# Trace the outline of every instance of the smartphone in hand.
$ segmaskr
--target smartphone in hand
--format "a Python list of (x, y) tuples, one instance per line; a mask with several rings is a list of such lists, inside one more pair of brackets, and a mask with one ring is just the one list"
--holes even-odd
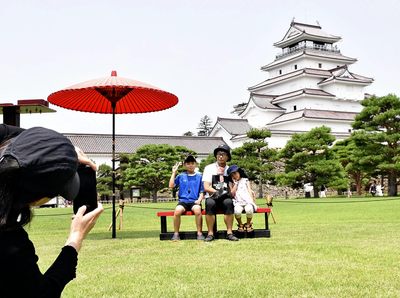
[(86, 205), (87, 207), (85, 214), (92, 211), (97, 208), (97, 192), (96, 183), (97, 185), (96, 177), (96, 173), (91, 167), (87, 166), (79, 166), (77, 171), (80, 179), (80, 188), (77, 196), (73, 202), (73, 212), (76, 214), (78, 210), (81, 206)]

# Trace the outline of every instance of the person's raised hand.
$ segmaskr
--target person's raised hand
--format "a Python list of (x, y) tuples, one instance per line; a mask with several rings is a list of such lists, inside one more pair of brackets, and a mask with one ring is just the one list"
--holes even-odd
[(172, 171), (175, 173), (176, 173), (179, 167), (180, 163), (178, 162), (172, 167)]
[(80, 164), (87, 165), (91, 167), (94, 171), (97, 171), (97, 167), (85, 154), (81, 149), (75, 146), (75, 150), (77, 154), (78, 158), (79, 165)]

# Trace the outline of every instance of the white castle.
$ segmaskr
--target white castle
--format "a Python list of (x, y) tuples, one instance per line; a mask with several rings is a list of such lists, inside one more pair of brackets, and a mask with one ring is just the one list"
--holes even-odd
[(231, 148), (240, 147), (247, 139), (246, 132), (253, 128), (270, 130), (273, 136), (267, 139), (270, 148), (282, 148), (294, 133), (303, 133), (324, 125), (330, 127), (337, 141), (349, 137), (352, 130), (350, 123), (354, 121), (354, 116), (363, 109), (359, 102), (369, 95), (365, 93), (365, 87), (372, 83), (373, 79), (350, 72), (349, 66), (355, 63), (357, 59), (342, 55), (336, 44), (342, 38), (323, 31), (320, 25), (312, 25), (299, 23), (292, 21), (288, 30), (281, 41), (276, 42), (272, 45), (282, 50), (272, 62), (260, 68), (270, 74), (268, 79), (249, 88), (250, 97), (246, 105), (239, 107), (234, 111), (241, 119), (218, 118), (210, 134), (211, 137), (222, 137)]

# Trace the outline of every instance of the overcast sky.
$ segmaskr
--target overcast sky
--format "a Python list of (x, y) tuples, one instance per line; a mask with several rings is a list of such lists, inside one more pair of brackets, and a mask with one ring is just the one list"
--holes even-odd
[[(400, 63), (398, 29), (398, 17), (400, 13), (400, 0), (362, 1), (343, 0), (329, 1), (212, 0), (142, 0), (108, 0), (84, 1), (22, 0), (9, 1), (1, 0), (0, 17), (0, 30), (3, 42), (0, 51), (0, 103), (15, 103), (22, 99), (46, 99), (53, 92), (87, 80), (110, 76), (112, 70), (116, 70), (119, 76), (144, 82), (175, 94), (179, 99), (179, 103), (171, 109), (153, 113), (116, 115), (116, 134), (181, 135), (188, 131), (196, 132), (200, 118), (208, 114), (215, 124), (217, 117), (236, 118), (231, 112), (235, 104), (248, 101), (249, 95), (247, 88), (267, 79), (269, 74), (261, 71), (260, 67), (273, 61), (280, 49), (273, 47), (273, 43), (282, 39), (289, 28), (292, 18), (297, 22), (313, 24), (318, 20), (324, 31), (344, 38), (337, 45), (345, 56), (357, 58), (358, 62), (349, 68), (350, 72), (374, 78), (375, 82), (365, 90), (370, 94), (385, 95), (391, 92), (400, 95), (399, 67)], [(54, 129), (62, 133), (89, 133), (112, 134), (112, 116), (72, 111), (51, 105), (58, 112), (39, 115), (20, 115), (21, 127), (43, 126)]]

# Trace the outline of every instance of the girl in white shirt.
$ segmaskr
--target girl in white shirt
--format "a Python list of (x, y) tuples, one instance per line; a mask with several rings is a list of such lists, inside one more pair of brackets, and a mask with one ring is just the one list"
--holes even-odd
[[(234, 211), (235, 217), (238, 223), (238, 232), (244, 232), (245, 228), (247, 232), (253, 232), (252, 223), (253, 213), (257, 210), (258, 206), (254, 203), (255, 201), (254, 193), (251, 189), (249, 178), (247, 174), (240, 168), (236, 165), (231, 165), (227, 172), (231, 180), (229, 184), (231, 192), (233, 202), (234, 206)], [(242, 224), (242, 213), (244, 210), (246, 214), (247, 220), (246, 224)]]

